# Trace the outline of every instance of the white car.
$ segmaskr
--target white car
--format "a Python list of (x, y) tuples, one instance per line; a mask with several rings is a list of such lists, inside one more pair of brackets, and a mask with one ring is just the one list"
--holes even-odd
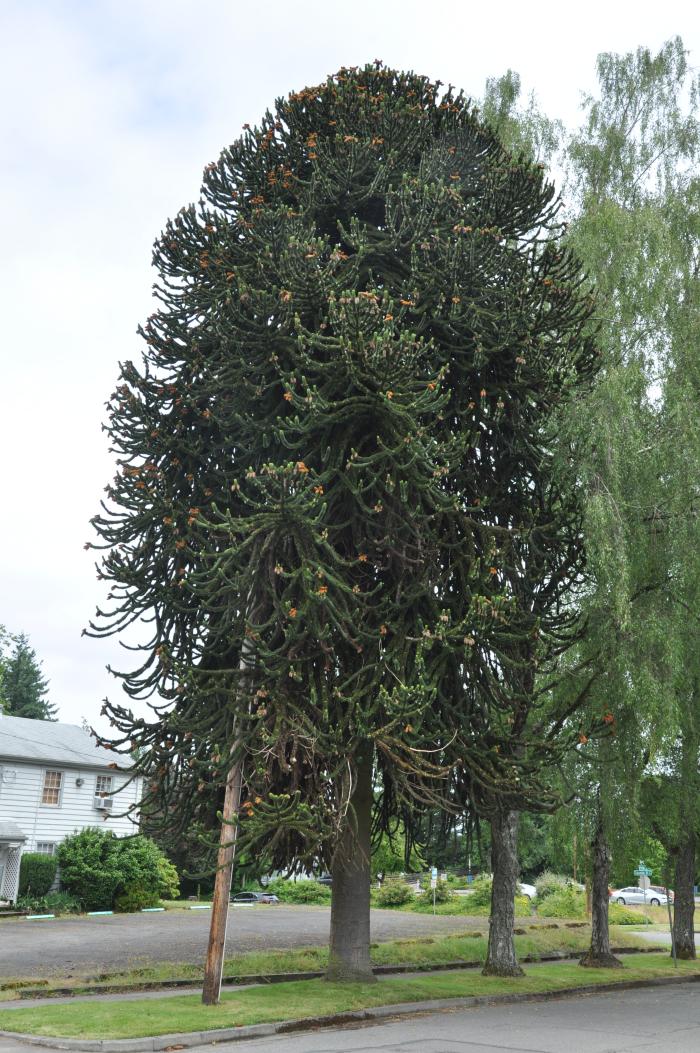
[(535, 886), (533, 885), (522, 882), (518, 884), (518, 894), (527, 898), (530, 900), (536, 898), (537, 894)]
[(650, 888), (645, 892), (642, 888), (634, 886), (630, 886), (617, 890), (613, 890), (610, 897), (611, 903), (618, 903), (622, 905), (632, 904), (637, 905), (637, 904), (653, 906), (667, 905), (667, 896), (663, 893)]

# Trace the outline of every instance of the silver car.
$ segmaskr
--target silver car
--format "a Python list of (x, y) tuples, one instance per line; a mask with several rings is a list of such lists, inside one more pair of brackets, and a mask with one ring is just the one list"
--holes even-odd
[(663, 893), (654, 889), (650, 888), (645, 892), (641, 887), (630, 886), (617, 890), (613, 890), (610, 899), (612, 903), (618, 903), (622, 905), (631, 904), (637, 904), (655, 906), (667, 905), (667, 896)]

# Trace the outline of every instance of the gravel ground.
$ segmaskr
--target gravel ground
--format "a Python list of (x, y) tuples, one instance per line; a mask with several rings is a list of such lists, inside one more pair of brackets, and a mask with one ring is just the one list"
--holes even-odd
[[(162, 914), (119, 915), (108, 917), (65, 917), (50, 921), (28, 921), (24, 918), (0, 920), (0, 977), (93, 976), (103, 972), (160, 962), (203, 963), (207, 943), (210, 915), (208, 911), (170, 911)], [(330, 913), (329, 907), (280, 906), (235, 907), (230, 912), (226, 949), (227, 955), (254, 950), (322, 945), (328, 941)], [(483, 917), (435, 916), (385, 910), (372, 910), (372, 941), (465, 931), (472, 928), (487, 933), (489, 920)]]

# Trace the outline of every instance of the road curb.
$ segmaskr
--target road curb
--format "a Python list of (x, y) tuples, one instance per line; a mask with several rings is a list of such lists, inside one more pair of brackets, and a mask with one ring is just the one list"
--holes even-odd
[[(152, 991), (195, 988), (201, 985), (201, 979), (173, 979), (121, 985), (105, 983), (77, 987), (53, 988), (49, 991), (40, 987), (30, 987), (6, 988), (15, 991), (19, 1000), (29, 1001), (43, 999), (134, 993)], [(249, 974), (223, 978), (221, 986), (230, 987), (246, 986), (256, 984), (273, 984), (323, 978), (325, 971), (314, 971), (262, 974)], [(419, 963), (374, 966), (373, 971), (375, 975), (409, 974), (417, 972), (426, 973), (464, 969), (474, 969), (483, 967), (483, 961), (455, 961), (429, 964)], [(580, 959), (586, 952), (553, 951), (542, 955), (528, 955), (518, 958), (522, 964), (533, 964), (562, 961), (574, 961)], [(638, 954), (659, 953), (659, 947), (655, 945), (641, 948), (611, 947), (612, 954)]]
[(129, 1039), (97, 1040), (58, 1038), (29, 1035), (25, 1033), (0, 1030), (0, 1037), (13, 1039), (34, 1046), (81, 1051), (85, 1053), (152, 1053), (158, 1051), (256, 1038), (365, 1021), (482, 1006), (508, 1005), (538, 1001), (551, 1001), (573, 996), (700, 982), (700, 973), (694, 976), (664, 977), (653, 979), (621, 981), (599, 984), (584, 984), (561, 989), (555, 992), (470, 996), (459, 998), (425, 1000), (420, 1002), (393, 1004), (337, 1014), (228, 1028)]

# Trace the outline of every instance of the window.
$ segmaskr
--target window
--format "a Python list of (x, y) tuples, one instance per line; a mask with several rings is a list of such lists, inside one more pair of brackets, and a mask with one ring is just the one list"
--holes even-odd
[(38, 842), (36, 848), (36, 852), (40, 854), (45, 854), (51, 856), (55, 855), (56, 844), (52, 842)]
[(112, 776), (98, 775), (96, 779), (94, 802), (95, 808), (106, 811), (111, 811), (113, 801), (112, 794), (113, 783)]
[(45, 805), (58, 806), (60, 805), (63, 772), (58, 771), (46, 771), (44, 777), (44, 781), (41, 804)]
[(112, 776), (98, 775), (96, 781), (95, 797), (104, 797), (112, 793)]

